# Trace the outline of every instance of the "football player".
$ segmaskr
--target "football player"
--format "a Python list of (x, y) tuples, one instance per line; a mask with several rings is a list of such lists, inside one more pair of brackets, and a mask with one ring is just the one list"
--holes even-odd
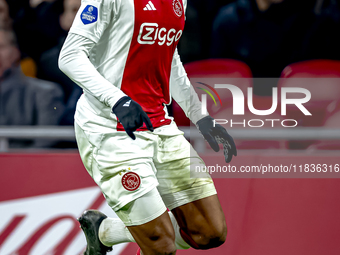
[(176, 47), (184, 29), (186, 0), (83, 0), (60, 54), (59, 61), (60, 69), (81, 87), (84, 92), (78, 102), (75, 117), (75, 125), (76, 137), (81, 158), (87, 171), (101, 189), (109, 205), (118, 215), (119, 219), (109, 218), (101, 212), (92, 210), (85, 211), (79, 220), (87, 240), (86, 254), (104, 254), (112, 249), (113, 245), (124, 242), (137, 242), (141, 250), (137, 254), (175, 254), (177, 249), (185, 249), (192, 247), (198, 249), (207, 249), (219, 246), (225, 241), (227, 231), (225, 219), (213, 182), (207, 172), (197, 177), (191, 175), (190, 170), (194, 166), (204, 166), (204, 162), (192, 148), (167, 112), (166, 106), (174, 98), (216, 152), (219, 150), (218, 142), (223, 143), (227, 163), (236, 153), (236, 148), (232, 138), (222, 126), (214, 125), (213, 118), (201, 113), (201, 104), (190, 83), (179, 57)]

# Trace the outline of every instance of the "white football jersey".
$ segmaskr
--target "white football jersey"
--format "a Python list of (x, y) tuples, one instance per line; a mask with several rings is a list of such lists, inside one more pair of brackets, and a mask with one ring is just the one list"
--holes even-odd
[[(83, 0), (69, 33), (60, 57), (64, 59), (63, 63), (67, 63), (66, 58), (76, 58), (70, 49), (80, 51), (84, 49), (92, 66), (87, 65), (88, 60), (83, 58), (82, 62), (77, 63), (64, 72), (84, 89), (84, 94), (80, 99), (77, 106), (76, 119), (77, 123), (84, 128), (91, 122), (119, 130), (124, 130), (122, 126), (111, 111), (112, 107), (122, 96), (127, 95), (140, 104), (149, 117), (155, 128), (172, 123), (167, 114), (165, 105), (171, 103), (172, 94), (190, 118), (195, 122), (201, 118), (199, 101), (190, 84), (177, 53), (176, 47), (184, 29), (186, 0), (144, 0)], [(195, 103), (195, 109), (190, 109), (190, 101)], [(145, 125), (137, 130), (146, 130)], [(170, 88), (177, 90), (170, 92)]]

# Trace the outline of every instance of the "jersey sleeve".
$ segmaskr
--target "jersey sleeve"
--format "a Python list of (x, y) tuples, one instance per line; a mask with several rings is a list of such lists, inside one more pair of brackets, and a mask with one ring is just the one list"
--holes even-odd
[(183, 0), (182, 3), (183, 3), (184, 13), (186, 13), (187, 5), (187, 0)]
[(182, 63), (179, 56), (177, 49), (176, 49), (173, 57), (171, 71), (170, 81), (171, 95), (174, 100), (178, 103), (185, 113), (188, 118), (195, 124), (199, 120), (208, 115), (209, 114), (201, 114), (201, 103), (199, 99), (197, 94), (193, 88), (188, 78)]
[(112, 108), (121, 97), (126, 96), (122, 91), (107, 80), (98, 72), (88, 58), (89, 52), (95, 44), (92, 40), (81, 35), (69, 33), (64, 44), (59, 57), (59, 68), (72, 80), (81, 87), (83, 88), (84, 92), (90, 94), (108, 107)]
[(114, 20), (117, 15), (118, 5), (120, 0), (82, 0), (81, 6), (78, 11), (69, 32), (83, 36), (92, 40), (97, 43), (102, 35), (105, 29), (110, 22), (114, 22)]

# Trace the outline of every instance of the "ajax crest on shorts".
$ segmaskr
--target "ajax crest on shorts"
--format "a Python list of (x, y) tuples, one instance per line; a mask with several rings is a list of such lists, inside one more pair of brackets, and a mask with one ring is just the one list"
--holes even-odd
[(141, 182), (141, 180), (138, 174), (134, 172), (126, 172), (122, 177), (122, 181), (121, 179), (122, 185), (125, 189), (129, 191), (133, 191), (137, 190), (140, 186)]
[(96, 22), (98, 17), (98, 11), (97, 7), (91, 5), (87, 5), (84, 9), (80, 16), (82, 21), (84, 25)]

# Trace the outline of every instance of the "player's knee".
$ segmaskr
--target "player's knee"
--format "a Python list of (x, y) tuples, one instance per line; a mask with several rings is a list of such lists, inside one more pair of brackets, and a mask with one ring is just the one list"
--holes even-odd
[(174, 239), (175, 238), (167, 237), (162, 236), (164, 237), (158, 238), (154, 237), (152, 241), (152, 245), (148, 247), (151, 254), (168, 255), (172, 255), (176, 254), (176, 247)]
[(192, 235), (192, 238), (196, 245), (197, 246), (192, 248), (201, 249), (209, 249), (217, 247), (221, 245), (225, 242), (227, 234), (227, 228), (225, 224), (217, 227), (211, 227), (203, 229), (197, 234)]
[(170, 242), (164, 243), (165, 242), (156, 244), (152, 247), (152, 254), (163, 255), (175, 255), (176, 253), (176, 247), (174, 242)]
[(175, 243), (173, 246), (166, 246), (168, 247), (164, 250), (160, 250), (158, 254), (161, 255), (175, 255), (177, 250), (176, 249)]
[(208, 248), (213, 248), (217, 247), (221, 245), (226, 241), (227, 233), (227, 226), (224, 224), (219, 228), (215, 230), (209, 243), (210, 247)]
[(152, 251), (152, 254), (159, 255), (175, 255), (176, 253), (176, 247), (169, 247), (166, 249), (159, 249), (161, 250), (157, 249)]

